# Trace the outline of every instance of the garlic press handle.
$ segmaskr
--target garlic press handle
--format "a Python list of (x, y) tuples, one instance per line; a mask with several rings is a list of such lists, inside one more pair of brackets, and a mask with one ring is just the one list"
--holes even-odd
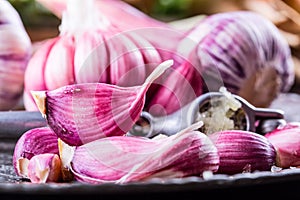
[(284, 119), (284, 111), (283, 111), (279, 109), (263, 108), (256, 108), (254, 109), (255, 119), (259, 120), (264, 119)]

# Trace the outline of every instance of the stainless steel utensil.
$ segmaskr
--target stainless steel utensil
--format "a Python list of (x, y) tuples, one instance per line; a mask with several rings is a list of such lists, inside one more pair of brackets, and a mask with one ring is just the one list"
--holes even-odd
[[(209, 105), (214, 98), (218, 98), (224, 96), (224, 94), (220, 92), (208, 92), (196, 98), (196, 99), (179, 110), (169, 115), (160, 117), (153, 117), (150, 113), (143, 111), (139, 119), (128, 133), (128, 135), (141, 136), (150, 138), (154, 136), (159, 134), (172, 135), (183, 129), (196, 122), (198, 116), (200, 111)], [(248, 101), (237, 95), (232, 94), (233, 97), (238, 100), (242, 104), (241, 108), (244, 114), (245, 125), (243, 130), (246, 130), (255, 132), (258, 125), (261, 122), (272, 119), (284, 119), (284, 112), (278, 109), (262, 108), (258, 108), (249, 103)]]

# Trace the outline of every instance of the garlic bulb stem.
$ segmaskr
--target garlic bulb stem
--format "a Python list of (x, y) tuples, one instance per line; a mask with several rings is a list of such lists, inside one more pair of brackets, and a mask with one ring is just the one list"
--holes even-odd
[(103, 29), (105, 30), (106, 28), (109, 24), (108, 20), (103, 16), (99, 16), (99, 12), (96, 8), (95, 4), (95, 0), (84, 0), (86, 1), (78, 0), (68, 0), (67, 2), (67, 6), (66, 10), (62, 13), (62, 17), (61, 24), (59, 27), (60, 33), (62, 35), (67, 33), (77, 35), (75, 34), (80, 34), (86, 30)]

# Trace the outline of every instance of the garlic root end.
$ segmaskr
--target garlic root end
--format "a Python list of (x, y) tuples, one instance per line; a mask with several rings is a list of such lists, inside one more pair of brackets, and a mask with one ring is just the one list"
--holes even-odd
[(64, 142), (59, 138), (58, 141), (59, 155), (61, 160), (62, 168), (62, 179), (65, 181), (70, 181), (73, 179), (73, 175), (71, 171), (69, 170), (71, 161), (72, 161), (75, 150), (75, 146), (71, 146), (67, 144)]
[(32, 95), (37, 106), (39, 110), (43, 116), (44, 118), (46, 115), (46, 95), (45, 91), (31, 91), (31, 95)]

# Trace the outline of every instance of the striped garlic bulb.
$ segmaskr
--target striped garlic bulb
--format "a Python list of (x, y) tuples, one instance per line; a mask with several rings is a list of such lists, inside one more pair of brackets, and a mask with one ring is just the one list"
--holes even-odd
[[(266, 18), (257, 13), (249, 11), (232, 11), (234, 12), (219, 13), (206, 17), (187, 32), (185, 37), (181, 41), (178, 47), (178, 51), (185, 55), (190, 56), (190, 60), (194, 65), (199, 67), (205, 82), (206, 88), (203, 90), (216, 91), (223, 85), (232, 93), (242, 95), (241, 91), (245, 86), (251, 82), (251, 78), (258, 80), (252, 86), (246, 93), (254, 89), (259, 92), (265, 88), (265, 95), (263, 94), (262, 101), (272, 95), (271, 100), (280, 92), (288, 92), (294, 81), (294, 67), (289, 46), (286, 40), (275, 25)], [(256, 106), (263, 107), (268, 106), (269, 102), (255, 103), (246, 98), (248, 101)]]
[(24, 76), (27, 65), (31, 55), (32, 45), (29, 36), (26, 31), (22, 21), (19, 14), (15, 9), (9, 2), (5, 0), (1, 0), (0, 3), (0, 110), (9, 110), (15, 108), (21, 99), (23, 93), (24, 81)]

